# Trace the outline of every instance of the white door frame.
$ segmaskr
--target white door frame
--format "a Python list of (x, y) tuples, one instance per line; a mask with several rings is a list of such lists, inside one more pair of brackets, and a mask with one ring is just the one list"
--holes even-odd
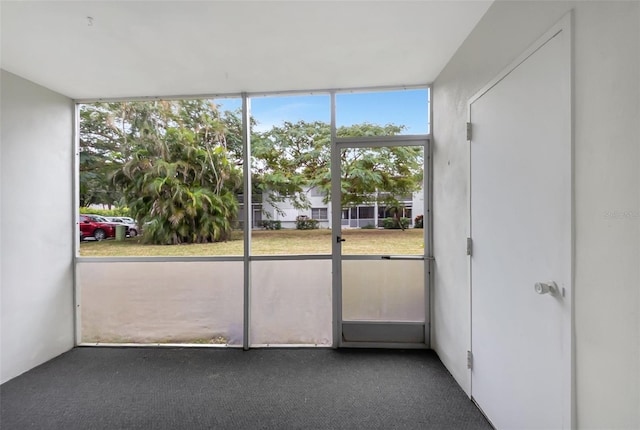
[[(570, 235), (571, 249), (570, 287), (566, 292), (565, 299), (569, 306), (569, 315), (564, 318), (562, 329), (567, 353), (564, 361), (561, 365), (563, 378), (562, 382), (563, 412), (563, 428), (576, 428), (575, 383), (575, 352), (574, 319), (575, 219), (575, 187), (572, 178), (571, 192), (571, 230)], [(514, 61), (505, 68), (470, 99), (467, 106), (468, 126), (472, 123), (471, 112), (472, 104), (495, 86), (550, 40), (561, 32), (565, 32), (569, 37), (564, 38), (563, 57), (567, 64), (567, 68), (569, 72), (571, 109), (571, 122), (568, 126), (571, 143), (571, 158), (570, 177), (574, 178), (574, 120), (575, 116), (573, 84), (574, 80), (573, 55), (573, 13), (570, 11), (538, 39)], [(472, 259), (469, 255), (468, 260), (469, 310), (470, 320), (469, 352), (470, 351), (468, 376), (470, 385), (469, 397), (473, 399), (472, 368), (473, 309), (472, 296)], [(468, 151), (468, 215), (467, 237), (472, 238), (471, 224), (471, 198), (472, 194), (471, 171), (472, 167), (471, 160), (472, 130), (469, 130), (467, 137)]]

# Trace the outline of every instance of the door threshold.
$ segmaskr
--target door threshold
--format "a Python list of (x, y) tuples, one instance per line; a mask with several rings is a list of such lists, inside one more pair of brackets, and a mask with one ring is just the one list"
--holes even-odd
[(353, 348), (386, 349), (430, 349), (430, 347), (423, 343), (412, 343), (390, 342), (341, 342), (338, 346), (338, 348)]

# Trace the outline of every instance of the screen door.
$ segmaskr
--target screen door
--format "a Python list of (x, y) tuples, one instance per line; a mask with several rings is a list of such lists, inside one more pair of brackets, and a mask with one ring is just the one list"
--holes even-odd
[(428, 340), (426, 331), (427, 311), (427, 270), (425, 252), (425, 159), (428, 141), (425, 137), (391, 136), (382, 138), (345, 138), (336, 140), (334, 167), (340, 174), (332, 174), (332, 189), (338, 191), (332, 199), (334, 214), (333, 232), (334, 238), (334, 281), (339, 287), (337, 314), (338, 346), (352, 346), (425, 347)]

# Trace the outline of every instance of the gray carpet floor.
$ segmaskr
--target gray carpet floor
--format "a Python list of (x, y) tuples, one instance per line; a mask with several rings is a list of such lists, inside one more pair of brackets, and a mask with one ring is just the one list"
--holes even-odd
[(0, 386), (0, 426), (2, 430), (29, 429), (491, 429), (490, 425), (456, 383), (433, 351), (397, 350), (266, 349), (249, 350), (192, 348), (85, 348), (74, 349)]

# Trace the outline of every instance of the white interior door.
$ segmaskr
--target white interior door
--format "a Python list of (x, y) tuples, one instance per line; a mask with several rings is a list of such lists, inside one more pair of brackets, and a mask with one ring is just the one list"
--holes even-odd
[[(472, 397), (497, 429), (537, 428), (542, 429), (568, 428), (571, 424), (571, 383), (572, 205), (571, 80), (569, 20), (565, 20), (541, 39), (510, 68), (471, 100), (469, 109), (473, 135), (470, 143), (471, 165), (471, 232), (473, 251), (471, 259), (472, 333)], [(557, 293), (545, 293), (545, 284), (557, 285)]]

